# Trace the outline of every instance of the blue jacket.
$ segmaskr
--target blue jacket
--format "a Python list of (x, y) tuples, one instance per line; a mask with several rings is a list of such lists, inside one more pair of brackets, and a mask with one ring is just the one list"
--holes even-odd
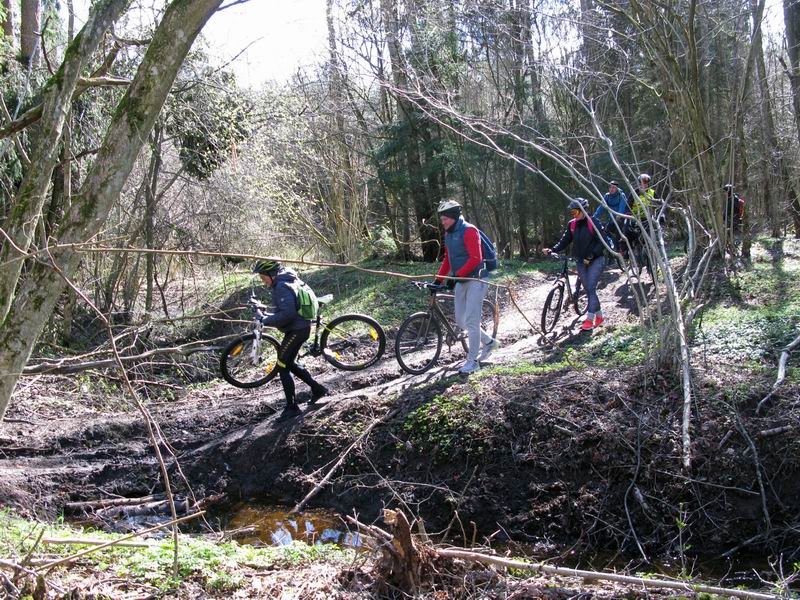
[[(605, 203), (615, 212), (625, 214), (627, 210), (627, 198), (623, 191), (618, 190), (614, 195), (607, 193), (604, 196)], [(603, 205), (599, 205), (593, 215), (593, 217), (604, 222), (608, 220), (612, 216)]]
[[(446, 233), (444, 239), (447, 250), (447, 256), (450, 268), (449, 275), (455, 277), (470, 258), (464, 242), (464, 235), (468, 228), (475, 228), (475, 226), (470, 224), (463, 219), (463, 217), (459, 217), (455, 224)], [(468, 274), (461, 274), (465, 277), (476, 278), (480, 276), (485, 279), (487, 274), (484, 268), (484, 263), (482, 260), (475, 269)]]
[(311, 321), (299, 316), (298, 309), (297, 288), (303, 284), (295, 272), (289, 269), (281, 268), (273, 279), (271, 292), (272, 296), (273, 312), (266, 315), (261, 321), (263, 325), (274, 327), (284, 333), (310, 327)]

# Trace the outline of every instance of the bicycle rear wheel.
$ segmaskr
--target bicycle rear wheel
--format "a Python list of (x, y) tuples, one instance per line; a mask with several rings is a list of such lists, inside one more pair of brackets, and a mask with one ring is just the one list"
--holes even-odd
[(421, 374), (433, 367), (440, 355), (443, 343), (443, 337), (440, 325), (437, 319), (428, 312), (420, 312), (411, 315), (403, 322), (398, 330), (395, 342), (395, 351), (398, 362), (403, 370), (411, 374)]
[(277, 372), (277, 358), (280, 345), (278, 341), (271, 336), (262, 334), (257, 344), (254, 332), (235, 339), (227, 345), (220, 356), (220, 368), (223, 378), (229, 383), (237, 387), (246, 389), (258, 387), (264, 385), (274, 378)]
[(384, 331), (377, 321), (365, 315), (355, 314), (350, 314), (337, 317), (325, 326), (320, 341), (320, 345), (323, 356), (329, 363), (340, 369), (348, 371), (356, 371), (368, 368), (376, 363), (384, 353), (386, 344), (386, 337)]
[(563, 283), (559, 283), (551, 289), (546, 298), (542, 312), (541, 321), (542, 332), (546, 334), (552, 331), (560, 315), (562, 307), (564, 292), (564, 287)]
[(573, 298), (572, 306), (576, 314), (579, 316), (583, 315), (587, 311), (588, 305), (588, 294), (586, 289), (582, 282), (578, 279), (579, 284), (576, 284), (576, 289)]

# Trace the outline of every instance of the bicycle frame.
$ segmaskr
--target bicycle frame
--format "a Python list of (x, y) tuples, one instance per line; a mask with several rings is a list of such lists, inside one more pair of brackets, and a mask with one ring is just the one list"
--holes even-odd
[(437, 301), (438, 298), (455, 298), (452, 295), (439, 293), (440, 292), (434, 290), (431, 296), (428, 312), (431, 316), (435, 317), (444, 327), (446, 331), (445, 340), (448, 346), (452, 346), (459, 338), (459, 333), (458, 333), (442, 310)]
[[(305, 351), (300, 354), (298, 358), (311, 356), (312, 357), (318, 357), (322, 355), (322, 350), (320, 346), (320, 342), (321, 332), (325, 327), (322, 320), (322, 308), (325, 304), (324, 299), (329, 296), (322, 297), (314, 324), (314, 329), (312, 337), (304, 345)], [(255, 336), (251, 358), (255, 361), (258, 355), (261, 338), (264, 327), (259, 318), (259, 312), (267, 307), (259, 302), (251, 300), (250, 303), (258, 316), (254, 319), (254, 327), (253, 332)]]
[(564, 256), (563, 261), (562, 268), (556, 280), (556, 282), (561, 279), (565, 280), (565, 284), (567, 295), (567, 299), (568, 303), (574, 305), (577, 301), (578, 294), (582, 283), (579, 276), (576, 272), (576, 280), (575, 291), (573, 292), (570, 280), (568, 264), (569, 262), (569, 257)]

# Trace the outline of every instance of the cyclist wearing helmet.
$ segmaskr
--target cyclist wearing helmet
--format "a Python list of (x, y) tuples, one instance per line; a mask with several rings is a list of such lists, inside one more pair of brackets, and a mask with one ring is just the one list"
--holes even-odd
[(481, 329), (481, 312), (483, 300), (487, 292), (488, 284), (481, 279), (486, 279), (479, 231), (475, 226), (465, 221), (461, 214), (462, 210), (460, 204), (452, 199), (441, 202), (437, 211), (442, 225), (445, 230), (445, 254), (443, 262), (437, 274), (437, 281), (441, 282), (443, 276), (473, 278), (467, 281), (456, 281), (454, 289), (455, 319), (458, 326), (468, 332), (468, 355), (466, 361), (458, 372), (466, 374), (471, 373), (481, 368), (479, 362), (488, 359), (491, 353), (498, 347), (499, 342)]
[(311, 387), (311, 403), (328, 394), (328, 389), (313, 379), (309, 372), (295, 362), (298, 353), (303, 343), (310, 337), (311, 321), (302, 317), (299, 313), (298, 289), (306, 285), (292, 270), (283, 267), (279, 262), (272, 260), (259, 260), (254, 265), (253, 272), (259, 275), (264, 285), (271, 289), (273, 307), (274, 311), (266, 315), (261, 321), (263, 325), (274, 327), (285, 334), (278, 351), (277, 362), (278, 373), (281, 381), (286, 399), (286, 405), (278, 420), (285, 420), (301, 413), (295, 398), (295, 386), (292, 374)]
[[(575, 198), (569, 204), (572, 220), (570, 220), (559, 242), (551, 248), (544, 248), (543, 251), (547, 256), (553, 252), (559, 252), (572, 244), (571, 254), (575, 258), (577, 270), (580, 281), (587, 289), (588, 307), (587, 317), (581, 325), (581, 331), (590, 331), (604, 322), (597, 290), (597, 285), (605, 266), (604, 246), (600, 237), (603, 231), (599, 222), (593, 217), (588, 217), (589, 201), (583, 198)], [(606, 238), (607, 243), (613, 248), (613, 243)]]
[(604, 196), (605, 207), (603, 204), (599, 205), (593, 215), (594, 219), (604, 224), (604, 227), (607, 234), (614, 242), (615, 248), (620, 246), (619, 241), (622, 234), (622, 228), (618, 222), (619, 217), (615, 216), (611, 211), (615, 213), (624, 214), (628, 212), (627, 198), (624, 192), (619, 189), (617, 182), (612, 180), (609, 184), (609, 191)]
[(646, 221), (646, 214), (645, 209), (651, 209), (655, 200), (655, 192), (650, 186), (651, 179), (650, 175), (643, 173), (637, 179), (638, 194), (633, 203), (632, 212), (635, 217), (644, 222)]

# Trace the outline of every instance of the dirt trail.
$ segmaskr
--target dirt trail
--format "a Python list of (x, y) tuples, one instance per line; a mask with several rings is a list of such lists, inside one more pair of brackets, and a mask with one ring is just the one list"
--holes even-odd
[[(105, 492), (128, 495), (144, 491), (155, 484), (155, 478), (142, 478), (143, 472), (153, 473), (156, 467), (140, 415), (129, 410), (109, 413), (97, 413), (81, 405), (81, 397), (75, 397), (67, 404), (38, 408), (37, 396), (43, 389), (24, 380), (16, 394), (6, 421), (0, 428), (0, 497), (9, 503), (49, 510), (58, 509), (66, 500), (100, 496)], [(282, 395), (278, 381), (254, 390), (238, 390), (220, 381), (203, 389), (189, 390), (177, 401), (151, 406), (150, 410), (170, 444), (183, 456), (195, 456), (212, 447), (223, 448), (242, 443), (244, 436), (263, 437), (275, 427), (270, 417), (281, 407)], [(410, 376), (400, 371), (388, 343), (386, 356), (378, 365), (364, 372), (346, 373), (328, 369), (320, 378), (333, 392), (330, 398), (306, 414), (306, 418), (328, 418), (337, 412), (349, 410), (349, 403), (362, 403), (364, 398), (382, 398), (412, 391), (452, 374), (463, 359), (463, 353), (456, 347), (451, 355), (444, 349), (439, 366), (423, 376)], [(490, 362), (502, 363), (543, 354), (524, 319), (501, 291), (496, 295), (502, 308), (498, 334), (502, 346)], [(535, 273), (514, 285), (518, 304), (532, 322), (538, 324), (542, 304), (554, 276)], [(629, 318), (624, 309), (615, 307), (615, 296), (619, 290), (618, 271), (604, 275), (600, 294), (610, 320)], [(577, 322), (572, 314), (569, 319), (562, 318), (563, 334)], [(300, 385), (300, 400), (306, 394)]]

